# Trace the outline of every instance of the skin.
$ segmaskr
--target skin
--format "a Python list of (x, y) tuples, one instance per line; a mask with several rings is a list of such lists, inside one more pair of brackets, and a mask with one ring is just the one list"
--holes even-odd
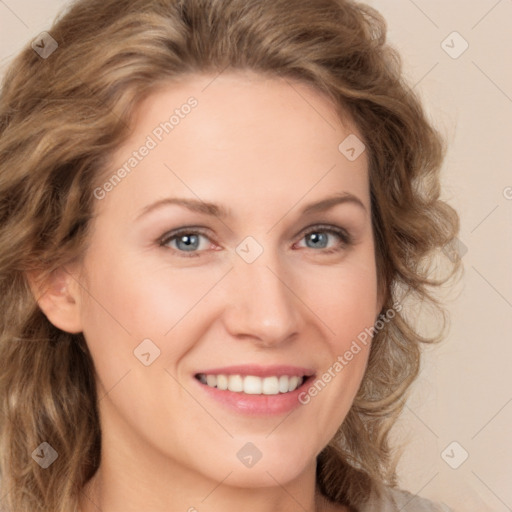
[[(350, 133), (361, 136), (355, 127), (340, 122), (328, 100), (310, 86), (279, 79), (266, 79), (251, 72), (226, 72), (214, 79), (214, 75), (191, 75), (148, 96), (139, 108), (131, 137), (113, 154), (110, 177), (172, 112), (193, 95), (199, 103), (117, 186), (97, 202), (89, 246), (80, 261), (64, 267), (39, 303), (54, 325), (70, 332), (83, 332), (96, 367), (103, 446), (100, 468), (81, 494), (81, 512), (240, 511), (250, 504), (252, 512), (349, 510), (321, 499), (315, 489), (315, 459), (339, 428), (349, 410), (367, 367), (368, 343), (318, 395), (288, 414), (251, 416), (229, 409), (208, 397), (192, 377), (201, 369), (240, 364), (287, 364), (314, 368), (317, 376), (327, 370), (364, 329), (373, 325), (381, 308), (377, 289), (366, 152), (351, 162), (337, 148)], [(223, 204), (233, 215), (225, 219), (194, 212), (170, 204), (137, 219), (142, 209), (164, 197), (184, 197)], [(189, 257), (177, 239), (161, 247), (157, 240), (173, 229), (201, 225), (207, 233), (199, 238), (198, 257)], [(326, 198), (336, 192), (348, 192), (359, 198), (365, 208), (349, 202), (301, 218), (299, 212), (306, 204)], [(317, 228), (328, 240), (316, 244), (303, 231), (320, 223), (343, 227), (354, 239), (347, 247), (338, 236)], [(160, 349), (160, 356), (147, 367), (134, 356), (133, 350), (147, 337)], [(250, 265), (234, 250), (249, 235), (264, 249)], [(249, 469), (235, 455), (249, 441), (258, 447), (263, 457)], [(340, 248), (336, 253), (325, 254), (326, 248)]]

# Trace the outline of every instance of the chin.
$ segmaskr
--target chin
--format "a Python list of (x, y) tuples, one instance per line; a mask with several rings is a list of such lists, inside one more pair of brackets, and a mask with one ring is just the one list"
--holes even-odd
[(284, 486), (299, 477), (305, 467), (298, 471), (297, 467), (292, 467), (288, 464), (283, 464), (281, 461), (281, 464), (271, 464), (264, 466), (250, 468), (236, 467), (226, 480), (226, 483), (234, 487), (245, 488), (256, 488), (275, 487), (277, 482)]
[[(214, 479), (218, 480), (221, 474), (226, 476), (231, 472), (225, 483), (235, 487), (252, 488), (259, 488), (271, 486), (275, 486), (277, 481), (280, 485), (285, 485), (297, 478), (311, 466), (316, 468), (316, 459), (313, 453), (309, 459), (302, 448), (298, 447), (292, 452), (285, 452), (281, 450), (268, 450), (268, 454), (262, 453), (258, 461), (255, 451), (255, 458), (251, 459), (242, 452), (240, 461), (238, 456), (234, 459), (217, 459), (215, 467), (211, 472)], [(223, 466), (221, 470), (219, 464)]]

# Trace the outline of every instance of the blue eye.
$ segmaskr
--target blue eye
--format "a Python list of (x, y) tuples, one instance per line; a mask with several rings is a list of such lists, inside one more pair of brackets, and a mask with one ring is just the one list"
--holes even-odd
[[(345, 230), (336, 226), (326, 225), (319, 225), (311, 228), (302, 234), (301, 240), (316, 235), (309, 239), (314, 244), (307, 247), (311, 249), (317, 249), (324, 254), (329, 254), (339, 252), (352, 244), (352, 236)], [(181, 228), (166, 234), (158, 241), (159, 246), (168, 247), (181, 257), (195, 257), (200, 256), (203, 251), (198, 251), (200, 243), (200, 236), (210, 240), (207, 234), (203, 231), (197, 228), (188, 227), (190, 228)], [(324, 246), (328, 243), (328, 235), (333, 235), (337, 237), (339, 241), (335, 247), (328, 248)], [(169, 247), (175, 242), (175, 247)]]
[[(329, 254), (340, 251), (353, 243), (350, 235), (346, 230), (333, 226), (323, 226), (315, 226), (302, 235), (304, 239), (313, 235), (316, 235), (309, 239), (314, 243), (312, 249), (321, 245), (324, 253)], [(337, 246), (329, 248), (323, 247), (323, 242), (328, 243), (328, 235), (335, 235), (341, 242)]]
[(176, 242), (177, 249), (170, 247), (176, 252), (187, 252), (191, 254), (180, 254), (180, 256), (189, 257), (195, 257), (201, 254), (197, 252), (193, 252), (198, 249), (199, 241), (199, 237), (209, 238), (202, 231), (194, 230), (191, 228), (171, 232), (163, 237), (160, 242), (160, 246), (169, 246), (172, 242)]

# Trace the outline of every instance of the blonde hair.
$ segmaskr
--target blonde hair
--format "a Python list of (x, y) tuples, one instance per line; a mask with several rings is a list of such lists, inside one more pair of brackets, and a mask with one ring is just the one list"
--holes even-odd
[[(4, 362), (0, 374), (0, 469), (5, 512), (76, 511), (80, 491), (99, 466), (101, 441), (93, 363), (82, 334), (65, 333), (52, 325), (39, 308), (26, 278), (30, 271), (43, 271), (42, 279), (84, 252), (95, 200), (92, 192), (112, 153), (128, 137), (132, 115), (140, 101), (158, 88), (186, 74), (248, 69), (270, 76), (301, 81), (328, 95), (340, 116), (349, 115), (363, 136), (369, 163), (372, 217), (379, 288), (384, 299), (383, 313), (394, 306), (400, 290), (446, 313), (431, 292), (459, 270), (461, 259), (451, 252), (452, 271), (445, 279), (433, 280), (427, 264), (439, 250), (454, 242), (460, 222), (454, 209), (440, 199), (439, 174), (446, 148), (440, 135), (429, 122), (417, 96), (402, 78), (400, 55), (386, 43), (386, 23), (380, 14), (368, 6), (344, 0), (81, 0), (62, 13), (48, 31), (60, 46), (44, 59), (27, 44), (10, 65), (3, 79), (0, 100), (0, 359)], [(389, 431), (403, 408), (408, 389), (419, 372), (421, 344), (438, 341), (440, 337), (423, 337), (407, 316), (398, 311), (374, 336), (364, 378), (353, 405), (335, 437), (318, 457), (317, 484), (327, 498), (356, 509), (384, 485), (396, 485), (397, 454), (390, 448)], [(42, 469), (30, 455), (44, 441), (49, 442), (59, 455), (49, 469)]]

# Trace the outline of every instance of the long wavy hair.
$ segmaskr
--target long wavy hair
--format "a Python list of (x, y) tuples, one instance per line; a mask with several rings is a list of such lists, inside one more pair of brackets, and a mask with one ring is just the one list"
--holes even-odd
[[(82, 254), (86, 246), (95, 202), (93, 191), (108, 168), (109, 155), (127, 138), (136, 107), (143, 98), (183, 75), (249, 69), (270, 77), (282, 77), (311, 85), (328, 96), (340, 117), (349, 115), (364, 136), (369, 165), (372, 218), (379, 289), (384, 297), (383, 313), (407, 297), (436, 308), (445, 319), (447, 310), (433, 292), (462, 269), (460, 258), (453, 249), (460, 224), (456, 211), (440, 198), (440, 171), (446, 150), (443, 138), (428, 119), (417, 95), (403, 78), (400, 55), (386, 41), (386, 22), (374, 8), (347, 0), (78, 0), (59, 14), (49, 31), (59, 47), (44, 59), (29, 43), (12, 61), (1, 83), (0, 99), (0, 465), (3, 505), (6, 512), (76, 512), (80, 492), (99, 466), (101, 445), (94, 366), (83, 335), (64, 332), (52, 325), (40, 309), (28, 279), (29, 272), (40, 272), (42, 283), (56, 269)], [(425, 337), (404, 308), (375, 333), (364, 378), (351, 408), (338, 432), (317, 458), (317, 486), (328, 499), (358, 509), (372, 493), (397, 484), (396, 468), (401, 449), (391, 446), (390, 431), (403, 408), (412, 382), (419, 374), (421, 345), (440, 341), (443, 336)], [(51, 468), (42, 469), (30, 455), (45, 440), (59, 453)], [(431, 275), (434, 256), (445, 252), (448, 274), (436, 279)]]

